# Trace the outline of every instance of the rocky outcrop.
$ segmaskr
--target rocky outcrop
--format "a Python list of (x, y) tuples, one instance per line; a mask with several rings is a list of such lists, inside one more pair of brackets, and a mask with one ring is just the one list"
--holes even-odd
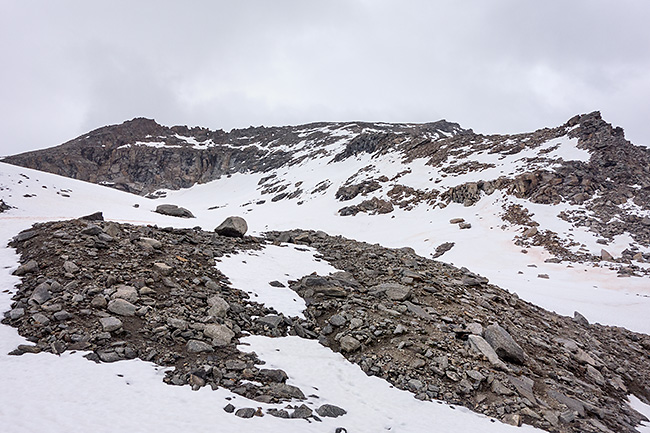
[[(328, 156), (323, 148), (341, 139), (333, 131), (344, 131), (352, 140), (343, 152), (331, 156), (338, 161), (366, 152), (371, 153), (396, 148), (395, 134), (434, 136), (445, 134), (450, 135), (464, 131), (456, 124), (443, 121), (416, 125), (352, 123), (316, 123), (291, 127), (254, 127), (226, 132), (221, 130), (213, 131), (205, 128), (181, 126), (165, 127), (150, 119), (137, 118), (118, 125), (102, 127), (56, 147), (7, 157), (2, 161), (9, 163), (108, 186), (141, 195), (149, 194), (161, 189), (179, 189), (217, 179), (222, 176), (240, 172), (264, 172), (289, 164), (296, 164), (308, 158)], [(293, 155), (300, 149), (300, 156)], [(370, 128), (375, 132), (363, 132)]]

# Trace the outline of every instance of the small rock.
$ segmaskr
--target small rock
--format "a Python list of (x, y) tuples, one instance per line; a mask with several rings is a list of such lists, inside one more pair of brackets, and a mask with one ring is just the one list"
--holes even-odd
[(212, 352), (213, 348), (208, 344), (202, 341), (198, 340), (189, 340), (186, 345), (186, 350), (190, 353)]
[(99, 318), (103, 331), (108, 332), (112, 332), (117, 330), (121, 328), (123, 325), (122, 321), (115, 317), (110, 316), (110, 317)]
[(101, 228), (99, 226), (92, 224), (90, 224), (85, 228), (80, 231), (80, 233), (85, 235), (94, 236), (98, 235), (103, 232)]
[(31, 260), (26, 263), (18, 267), (13, 273), (13, 275), (20, 276), (24, 275), (25, 274), (34, 272), (38, 270), (38, 264), (35, 260)]
[(73, 317), (68, 311), (64, 310), (56, 311), (53, 315), (54, 319), (58, 321), (63, 321), (71, 319)]
[(479, 335), (472, 334), (467, 337), (469, 346), (477, 353), (482, 355), (486, 357), (490, 363), (496, 367), (503, 369), (505, 368), (505, 364), (501, 360), (494, 349), (492, 347), (486, 340)]
[(548, 279), (550, 278), (548, 274), (538, 274), (537, 277), (543, 279)]
[(108, 303), (104, 296), (99, 294), (92, 298), (91, 303), (90, 302), (91, 307), (101, 309), (106, 308)]
[(574, 314), (573, 321), (583, 326), (589, 326), (589, 322), (587, 318), (577, 311), (574, 311)]
[(283, 370), (279, 369), (262, 369), (259, 371), (259, 375), (273, 382), (280, 383), (285, 383), (289, 376)]
[(50, 321), (50, 319), (45, 315), (41, 313), (34, 313), (36, 314), (32, 315), (32, 320), (37, 324), (43, 325), (47, 325)]
[(167, 319), (167, 324), (171, 327), (175, 329), (179, 329), (180, 331), (184, 331), (188, 329), (188, 322), (185, 320), (173, 317), (171, 317)]
[(125, 300), (121, 299), (114, 299), (109, 302), (107, 307), (109, 311), (122, 316), (134, 316), (137, 309), (137, 307), (129, 302)]
[(29, 300), (37, 304), (41, 305), (50, 299), (52, 295), (49, 290), (50, 286), (46, 283), (42, 283), (35, 288)]
[(212, 343), (214, 346), (221, 347), (225, 346), (231, 343), (232, 339), (235, 337), (235, 333), (225, 325), (213, 324), (209, 324), (204, 327), (203, 334), (208, 338), (212, 339)]
[(270, 314), (272, 315), (267, 315), (259, 318), (256, 320), (259, 324), (265, 325), (271, 328), (276, 328), (283, 322), (283, 318), (281, 316)]
[(304, 404), (303, 404), (298, 407), (294, 409), (293, 413), (290, 416), (291, 418), (296, 419), (303, 419), (307, 418), (311, 416), (313, 412), (309, 407)]
[(469, 229), (473, 226), (471, 224), (466, 222), (463, 222), (459, 224), (459, 228), (462, 229)]
[(336, 314), (329, 318), (329, 323), (333, 326), (339, 327), (345, 325), (347, 321), (343, 316), (339, 314)]
[(218, 296), (214, 296), (209, 298), (208, 298), (207, 302), (210, 307), (208, 310), (208, 315), (216, 317), (225, 317), (231, 306), (222, 298)]
[(329, 404), (322, 404), (316, 411), (320, 416), (327, 417), (331, 417), (335, 418), (346, 414), (347, 411), (337, 406)]
[(236, 416), (243, 418), (252, 418), (256, 413), (256, 409), (254, 408), (239, 408), (235, 413)]
[(229, 403), (223, 408), (225, 412), (229, 413), (233, 413), (235, 409), (235, 407), (231, 404)]
[(153, 249), (161, 249), (163, 244), (159, 241), (155, 239), (146, 237), (141, 237), (140, 240), (141, 243), (152, 248)]
[(464, 218), (452, 218), (454, 219), (450, 219), (449, 222), (451, 224), (456, 224), (463, 223), (465, 221)]
[(13, 308), (9, 313), (9, 319), (11, 320), (15, 320), (20, 318), (24, 316), (25, 312), (24, 308)]
[(123, 299), (132, 303), (137, 301), (139, 297), (138, 291), (135, 287), (123, 285), (119, 285), (116, 289), (112, 296), (113, 299)]
[(157, 262), (153, 264), (153, 270), (161, 275), (166, 276), (170, 275), (172, 272), (173, 268), (165, 263), (159, 262)]
[(614, 257), (606, 250), (605, 249), (601, 249), (600, 256), (602, 260), (613, 262), (615, 261)]
[(343, 336), (340, 340), (340, 347), (342, 352), (353, 352), (357, 350), (361, 347), (361, 343), (357, 339), (353, 337), (348, 335), (349, 336)]

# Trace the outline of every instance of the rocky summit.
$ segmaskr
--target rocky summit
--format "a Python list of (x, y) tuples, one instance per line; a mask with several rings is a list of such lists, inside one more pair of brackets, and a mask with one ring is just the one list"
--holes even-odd
[[(304, 400), (306, 391), (287, 384), (287, 372), (264, 368), (263, 360), (237, 349), (238, 339), (244, 335), (297, 336), (314, 340), (342, 354), (369, 375), (380, 377), (422, 400), (439, 399), (466, 407), (514, 425), (529, 424), (554, 432), (633, 432), (643, 417), (624, 403), (629, 392), (650, 401), (650, 337), (620, 328), (591, 324), (577, 312), (573, 318), (560, 316), (530, 304), (472, 272), (418, 256), (409, 248), (391, 249), (312, 231), (269, 232), (263, 237), (221, 235), (196, 229), (179, 229), (121, 224), (92, 218), (38, 224), (14, 238), (12, 245), (20, 252), (22, 265), (14, 272), (23, 278), (2, 323), (16, 327), (33, 345), (19, 345), (11, 354), (86, 350), (88, 359), (99, 363), (138, 358), (171, 368), (163, 380), (172, 385), (187, 385), (193, 389), (225, 387), (256, 401), (279, 404), (265, 413), (257, 409), (228, 405), (223, 409), (243, 418), (268, 415), (289, 418), (341, 417), (343, 425), (347, 409), (329, 404), (318, 407), (315, 414), (309, 406), (281, 404), (291, 399)], [(248, 294), (231, 286), (219, 269), (220, 257), (237, 252), (252, 251), (289, 243), (317, 249), (320, 258), (341, 271), (327, 276), (311, 274), (288, 284), (306, 303), (305, 318), (290, 317), (255, 302)]]

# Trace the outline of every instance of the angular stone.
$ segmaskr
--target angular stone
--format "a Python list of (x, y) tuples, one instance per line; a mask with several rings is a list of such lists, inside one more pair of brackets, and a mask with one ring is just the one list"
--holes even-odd
[(18, 267), (13, 273), (13, 275), (20, 276), (24, 275), (25, 274), (34, 272), (38, 270), (38, 264), (35, 260), (31, 260), (26, 263)]
[(400, 284), (394, 283), (385, 283), (372, 287), (370, 290), (372, 294), (377, 295), (384, 294), (388, 299), (396, 301), (405, 301), (410, 297), (411, 293), (411, 289), (408, 287)]
[(116, 289), (112, 296), (113, 299), (123, 299), (132, 303), (137, 301), (139, 297), (138, 291), (135, 287), (124, 285), (119, 285)]
[(258, 372), (260, 376), (274, 382), (281, 383), (285, 383), (288, 378), (286, 372), (280, 369), (262, 369)]
[(414, 315), (426, 320), (432, 321), (433, 317), (426, 311), (423, 308), (408, 301), (405, 301), (404, 304), (407, 308), (408, 311), (414, 314)]
[(303, 419), (307, 418), (311, 416), (313, 412), (309, 407), (304, 404), (303, 404), (298, 407), (294, 409), (293, 413), (290, 416), (291, 418), (296, 419)]
[(346, 414), (347, 411), (337, 406), (329, 404), (322, 404), (316, 411), (320, 416), (327, 417), (331, 417), (335, 418)]
[(271, 328), (276, 328), (283, 322), (283, 318), (281, 316), (275, 315), (267, 315), (257, 319), (256, 322), (270, 327)]
[(301, 390), (298, 387), (284, 383), (271, 383), (270, 386), (270, 393), (274, 396), (284, 399), (289, 399), (294, 398), (304, 400), (305, 396)]
[(107, 307), (109, 311), (119, 315), (126, 316), (134, 316), (137, 309), (137, 307), (129, 302), (125, 300), (121, 299), (114, 299), (109, 302)]
[(255, 416), (256, 410), (255, 408), (241, 408), (236, 411), (235, 410), (235, 415), (242, 418), (251, 418)]
[(172, 317), (167, 319), (167, 324), (170, 326), (175, 329), (179, 329), (180, 331), (184, 331), (188, 329), (188, 322), (185, 320), (177, 318)]
[(204, 327), (203, 333), (205, 336), (211, 339), (214, 346), (221, 347), (225, 346), (231, 343), (232, 339), (235, 337), (235, 333), (225, 325), (213, 324), (209, 324)]
[(361, 347), (361, 343), (355, 338), (351, 336), (344, 336), (339, 340), (341, 351), (344, 352), (353, 352), (357, 350)]
[(492, 324), (487, 327), (484, 332), (484, 339), (490, 344), (501, 359), (518, 364), (523, 364), (525, 361), (525, 354), (523, 350), (515, 341), (506, 330), (497, 324)]
[(472, 349), (477, 353), (482, 355), (486, 357), (491, 364), (501, 369), (505, 369), (506, 366), (489, 343), (479, 335), (470, 334), (467, 338), (468, 343), (471, 349)]
[(34, 313), (36, 314), (32, 315), (32, 320), (36, 323), (42, 325), (47, 325), (50, 321), (50, 319), (45, 315), (41, 313)]
[(243, 237), (247, 231), (248, 227), (246, 222), (243, 218), (236, 216), (230, 216), (223, 221), (219, 226), (215, 228), (215, 232), (222, 236), (233, 237)]
[(173, 268), (165, 263), (159, 262), (157, 262), (153, 264), (153, 270), (161, 275), (166, 276), (170, 275), (172, 273), (173, 269)]
[(189, 340), (186, 345), (186, 350), (191, 353), (212, 352), (213, 350), (212, 346), (202, 341), (198, 340)]
[(159, 241), (155, 239), (146, 237), (142, 237), (139, 239), (141, 243), (150, 247), (153, 249), (158, 249), (162, 248), (162, 243)]
[(41, 305), (46, 302), (51, 298), (51, 294), (49, 289), (50, 285), (46, 283), (40, 283), (34, 290), (30, 297), (30, 301), (35, 303)]
[(606, 250), (605, 249), (601, 249), (600, 256), (602, 260), (613, 262), (615, 261), (614, 257)]
[(210, 307), (208, 311), (208, 315), (216, 317), (225, 317), (227, 313), (230, 308), (229, 304), (224, 299), (219, 296), (213, 296), (209, 298), (208, 297), (207, 302)]
[(108, 317), (100, 318), (99, 320), (101, 325), (104, 332), (112, 332), (122, 328), (123, 324), (121, 320), (115, 317), (110, 316), (112, 317)]
[(13, 308), (9, 313), (9, 319), (14, 320), (18, 319), (24, 316), (25, 313), (25, 309), (23, 308)]
[(158, 206), (154, 212), (165, 215), (184, 218), (196, 218), (188, 209), (171, 204), (163, 204)]
[(101, 228), (96, 225), (92, 224), (90, 224), (85, 228), (80, 231), (81, 234), (87, 235), (94, 236), (98, 235), (103, 232)]
[(343, 316), (339, 314), (334, 314), (336, 315), (331, 316), (329, 320), (329, 323), (333, 326), (339, 327), (345, 325), (347, 321)]

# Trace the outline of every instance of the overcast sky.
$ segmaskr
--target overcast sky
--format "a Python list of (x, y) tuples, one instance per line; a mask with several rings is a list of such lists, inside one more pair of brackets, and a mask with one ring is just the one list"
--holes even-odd
[(625, 129), (627, 138), (638, 144), (650, 144), (650, 2), (639, 0), (447, 0), (336, 0), (142, 1), (0, 0), (0, 154), (11, 154), (60, 144), (95, 128), (141, 116), (152, 118), (165, 125), (185, 124), (220, 129), (351, 120), (398, 122), (424, 122), (445, 119), (482, 133), (513, 133), (560, 125), (575, 114), (600, 110), (606, 120)]

